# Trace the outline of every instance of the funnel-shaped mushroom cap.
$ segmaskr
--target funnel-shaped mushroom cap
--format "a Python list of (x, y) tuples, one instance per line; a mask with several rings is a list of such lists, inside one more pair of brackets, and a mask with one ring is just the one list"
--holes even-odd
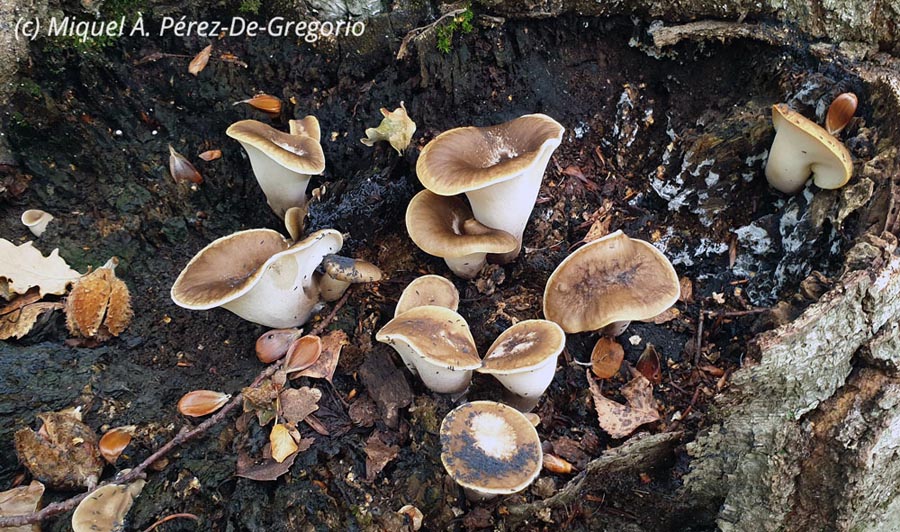
[(441, 460), (448, 473), (461, 486), (482, 497), (499, 494), (511, 494), (523, 490), (536, 479), (542, 469), (543, 455), (539, 438), (535, 428), (523, 414), (509, 406), (491, 401), (475, 401), (460, 406), (448, 413), (441, 424), (440, 435), (442, 447)]
[(630, 238), (619, 230), (581, 247), (560, 263), (548, 280), (544, 293), (543, 310), (546, 318), (557, 323), (568, 333), (597, 330), (613, 322), (643, 320), (657, 316), (676, 302), (681, 291), (677, 275), (669, 260), (652, 245), (644, 241)]
[(773, 188), (786, 193), (800, 192), (811, 173), (816, 186), (825, 189), (833, 189), (840, 188), (848, 182), (852, 174), (852, 160), (849, 152), (843, 144), (821, 127), (784, 104), (775, 104), (773, 108), (773, 123), (776, 130), (776, 135), (767, 160), (765, 172), (768, 181)]
[(381, 280), (383, 275), (380, 269), (373, 264), (363, 260), (333, 255), (329, 255), (324, 258), (322, 264), (326, 274), (320, 277), (319, 284), (322, 297), (327, 302), (335, 301), (340, 298), (351, 284), (374, 282)]
[(459, 300), (459, 294), (453, 283), (443, 277), (436, 275), (424, 275), (413, 280), (403, 291), (397, 303), (395, 310), (395, 317), (413, 308), (429, 305), (444, 307), (454, 311), (458, 310)]
[(509, 328), (498, 337), (491, 346), (484, 357), (482, 366), (478, 371), (482, 373), (501, 374), (509, 374), (529, 372), (544, 365), (549, 361), (554, 361), (565, 346), (565, 332), (555, 323), (548, 320), (537, 319), (521, 321)]
[(504, 231), (490, 228), (485, 226), (474, 219), (472, 213), (463, 200), (457, 197), (442, 197), (424, 189), (410, 201), (406, 214), (406, 227), (411, 238), (416, 245), (428, 254), (444, 258), (453, 272), (464, 278), (473, 278), (483, 266), (487, 253), (505, 253), (517, 249), (519, 244), (515, 237)]
[(239, 232), (216, 240), (199, 252), (188, 264), (178, 277), (171, 290), (171, 297), (176, 304), (187, 309), (204, 310), (221, 306), (250, 321), (275, 328), (293, 327), (305, 322), (318, 300), (318, 290), (313, 281), (313, 273), (325, 256), (339, 250), (343, 242), (340, 233), (331, 229), (317, 231), (302, 241), (293, 244), (277, 232), (267, 229), (253, 229)]
[[(256, 120), (243, 120), (231, 125), (226, 131), (227, 135), (239, 141), (248, 153), (254, 173), (267, 198), (268, 203), (282, 219), (287, 209), (305, 204), (306, 200), (305, 193), (311, 175), (323, 173), (325, 166), (325, 158), (319, 141), (311, 136), (286, 134)], [(294, 130), (299, 130), (300, 125), (293, 125)]]
[(21, 221), (36, 237), (40, 237), (46, 229), (50, 221), (54, 219), (52, 215), (42, 210), (36, 209), (30, 209), (23, 212), (21, 216)]
[(320, 125), (316, 117), (312, 115), (308, 115), (302, 119), (289, 120), (289, 129), (290, 135), (298, 135), (311, 137), (313, 139), (317, 142), (321, 142), (321, 132)]
[(464, 318), (450, 309), (436, 306), (420, 306), (407, 311), (388, 322), (376, 335), (376, 339), (395, 348), (410, 371), (421, 376), (426, 386), (438, 393), (454, 393), (464, 390), (469, 384), (472, 370), (480, 367), (481, 363), (473, 337)]
[(418, 160), (416, 169), (419, 179), (427, 189), (439, 195), (450, 196), (466, 193), (476, 220), (488, 227), (505, 231), (514, 237), (518, 244), (513, 251), (497, 253), (494, 257), (497, 263), (511, 262), (518, 255), (525, 227), (534, 205), (546, 167), (551, 155), (561, 142), (564, 129), (560, 124), (544, 114), (531, 114), (496, 126), (456, 128), (440, 134), (424, 148)]

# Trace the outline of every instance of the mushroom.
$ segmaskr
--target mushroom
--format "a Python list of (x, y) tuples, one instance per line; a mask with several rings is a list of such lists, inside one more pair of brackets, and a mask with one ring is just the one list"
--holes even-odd
[[(311, 175), (321, 174), (325, 168), (325, 160), (321, 145), (316, 137), (302, 134), (297, 135), (287, 134), (255, 120), (243, 120), (233, 124), (227, 129), (226, 134), (239, 141), (247, 152), (255, 175), (271, 207), (279, 217), (284, 218), (287, 209), (306, 204), (306, 191)], [(304, 131), (313, 134), (318, 134), (318, 123), (313, 116), (290, 126), (294, 132)]]
[(454, 311), (458, 311), (459, 299), (459, 294), (453, 283), (443, 277), (436, 275), (424, 275), (415, 279), (403, 290), (395, 308), (395, 317), (415, 307), (430, 305), (444, 307)]
[(200, 310), (222, 307), (249, 321), (273, 328), (285, 328), (296, 327), (306, 321), (319, 300), (319, 286), (314, 272), (325, 256), (340, 250), (343, 243), (342, 234), (332, 229), (319, 230), (300, 242), (292, 243), (277, 232), (269, 229), (250, 229), (215, 240), (198, 253), (180, 273), (171, 290), (172, 300), (181, 307)]
[(453, 273), (464, 279), (474, 278), (485, 264), (487, 253), (505, 253), (515, 250), (519, 244), (514, 236), (502, 230), (493, 229), (484, 225), (473, 218), (472, 213), (461, 198), (440, 196), (424, 189), (410, 200), (406, 214), (406, 225), (408, 233), (415, 244), (426, 253), (443, 258)]
[(301, 136), (306, 136), (312, 138), (317, 142), (321, 142), (321, 132), (320, 125), (316, 117), (312, 115), (308, 115), (302, 119), (295, 119), (289, 120), (289, 131), (290, 135)]
[(426, 188), (438, 195), (449, 196), (466, 193), (476, 220), (488, 227), (505, 231), (515, 237), (518, 245), (515, 249), (500, 253), (496, 258), (500, 264), (510, 262), (518, 256), (525, 227), (536, 200), (546, 167), (551, 155), (560, 144), (564, 128), (552, 118), (542, 114), (530, 114), (499, 125), (484, 127), (461, 127), (444, 132), (432, 140), (421, 152), (416, 168), (419, 179)]
[(307, 206), (305, 205), (302, 207), (290, 207), (285, 211), (284, 220), (285, 227), (292, 240), (296, 242), (302, 235), (305, 225), (305, 220), (308, 210)]
[(507, 392), (504, 400), (521, 411), (528, 412), (535, 407), (554, 377), (557, 358), (565, 346), (565, 332), (553, 321), (536, 319), (522, 321), (509, 328), (498, 337), (487, 351), (478, 372), (494, 375), (502, 384)]
[[(138, 479), (126, 484), (107, 484), (90, 493), (85, 499), (80, 502), (72, 515), (72, 528), (74, 532), (108, 531), (123, 530), (125, 518), (132, 505), (134, 500), (141, 492), (145, 484), (145, 480)], [(127, 474), (130, 470), (122, 470), (121, 475)]]
[(644, 320), (658, 315), (673, 305), (679, 299), (680, 285), (676, 272), (667, 258), (652, 245), (644, 241), (630, 238), (619, 230), (585, 245), (571, 254), (554, 270), (546, 284), (543, 301), (543, 311), (546, 318), (559, 324), (566, 333), (573, 333), (603, 329), (605, 334), (615, 336), (621, 334), (632, 320)]
[(42, 210), (36, 209), (28, 209), (21, 216), (21, 221), (32, 233), (36, 237), (40, 237), (46, 229), (50, 221), (54, 219), (52, 215)]
[(427, 387), (437, 393), (455, 394), (465, 391), (471, 381), (472, 371), (482, 365), (475, 343), (465, 319), (454, 311), (447, 308), (429, 305), (414, 308), (392, 319), (377, 333), (376, 339), (393, 347), (411, 372), (420, 376)]
[(329, 302), (338, 300), (351, 284), (373, 282), (381, 280), (382, 274), (381, 270), (373, 264), (363, 260), (333, 255), (326, 255), (322, 261), (324, 272), (319, 281), (321, 296), (323, 300)]
[(820, 126), (784, 104), (775, 104), (772, 109), (773, 123), (776, 133), (766, 164), (765, 173), (767, 180), (772, 187), (782, 192), (790, 194), (801, 191), (811, 173), (815, 185), (824, 189), (837, 189), (846, 184), (852, 175), (852, 162), (850, 154), (845, 146)]
[(501, 494), (511, 494), (523, 490), (536, 479), (542, 469), (543, 455), (540, 440), (535, 428), (525, 415), (509, 406), (491, 401), (476, 401), (461, 405), (447, 414), (441, 424), (440, 435), (442, 449), (441, 460), (449, 475), (462, 487), (470, 500), (485, 500)]

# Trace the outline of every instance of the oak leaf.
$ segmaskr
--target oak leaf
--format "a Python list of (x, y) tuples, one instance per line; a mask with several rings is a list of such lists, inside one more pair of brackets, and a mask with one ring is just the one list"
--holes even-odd
[(587, 377), (597, 412), (600, 426), (614, 438), (622, 438), (628, 436), (640, 426), (660, 419), (656, 402), (652, 394), (652, 387), (649, 381), (643, 376), (638, 376), (622, 387), (621, 392), (628, 404), (623, 405), (603, 396), (601, 390), (587, 370)]
[(59, 302), (46, 302), (40, 301), (40, 295), (36, 288), (30, 290), (25, 294), (14, 298), (6, 305), (0, 309), (0, 340), (6, 340), (10, 338), (19, 339), (29, 333), (42, 313), (63, 308), (63, 304)]
[(0, 293), (8, 300), (12, 294), (23, 294), (33, 287), (38, 287), (38, 291), (41, 297), (50, 294), (60, 295), (65, 293), (69, 285), (82, 275), (70, 267), (58, 254), (58, 249), (54, 249), (46, 258), (37, 250), (30, 241), (18, 246), (7, 240), (0, 238), (0, 254), (4, 259), (0, 264)]

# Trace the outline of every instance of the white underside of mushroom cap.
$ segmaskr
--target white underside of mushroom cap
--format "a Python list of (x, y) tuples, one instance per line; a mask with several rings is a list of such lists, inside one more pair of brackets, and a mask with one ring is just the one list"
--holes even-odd
[(495, 372), (491, 374), (499, 380), (504, 387), (511, 392), (521, 397), (538, 398), (545, 392), (554, 378), (556, 367), (557, 356), (553, 356), (548, 358), (544, 364), (524, 371), (513, 373), (503, 373)]
[(464, 370), (435, 364), (427, 359), (411, 345), (407, 339), (399, 335), (391, 335), (385, 338), (379, 338), (379, 341), (387, 343), (395, 349), (407, 367), (414, 375), (418, 374), (426, 386), (434, 392), (447, 394), (463, 392), (471, 382), (472, 373), (471, 369)]
[(457, 257), (448, 257), (444, 259), (449, 269), (457, 276), (464, 279), (472, 279), (476, 277), (486, 262), (487, 253), (475, 253)]
[(306, 201), (306, 191), (311, 176), (293, 171), (279, 164), (257, 148), (245, 142), (241, 142), (249, 157), (254, 174), (270, 206), (279, 217), (283, 218), (287, 209), (304, 205)]

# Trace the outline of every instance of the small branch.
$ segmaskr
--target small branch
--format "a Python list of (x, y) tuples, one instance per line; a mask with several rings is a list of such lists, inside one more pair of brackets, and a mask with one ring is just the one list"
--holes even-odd
[(749, 39), (761, 41), (777, 47), (785, 44), (791, 36), (791, 32), (786, 28), (772, 25), (710, 20), (704, 20), (681, 25), (652, 28), (648, 30), (652, 38), (655, 47), (660, 48), (674, 45), (683, 40), (701, 41), (710, 40), (716, 40), (723, 41), (735, 39)]
[[(242, 404), (242, 395), (238, 392), (224, 407), (199, 425), (190, 430), (187, 426), (182, 427), (178, 434), (125, 475), (119, 478), (100, 484), (93, 489), (66, 500), (50, 504), (39, 511), (27, 514), (5, 517), (0, 517), (0, 528), (23, 526), (40, 522), (55, 515), (71, 510), (97, 489), (110, 483), (125, 484), (143, 476), (143, 472), (151, 465), (175, 448), (193, 438), (203, 434), (222, 421), (236, 408)], [(339, 311), (347, 301), (352, 289), (348, 289), (345, 293), (334, 305), (330, 313), (312, 329), (310, 334), (318, 335), (333, 321)], [(254, 380), (250, 387), (256, 387), (264, 380), (274, 374), (282, 365), (283, 359), (275, 362), (266, 367)]]
[(396, 60), (401, 60), (408, 55), (408, 47), (411, 42), (427, 32), (432, 31), (439, 24), (446, 19), (454, 17), (466, 11), (467, 7), (450, 11), (440, 17), (433, 22), (424, 26), (418, 27), (408, 32), (401, 42), (400, 47), (396, 56)]
[(186, 513), (178, 513), (169, 515), (158, 520), (148, 527), (142, 532), (150, 532), (155, 529), (160, 525), (172, 520), (180, 518), (192, 519), (196, 522), (200, 523), (200, 518), (194, 514)]
[(754, 308), (752, 309), (737, 311), (713, 311), (711, 310), (703, 311), (708, 317), (724, 318), (739, 317), (760, 314), (772, 311), (768, 308)]

